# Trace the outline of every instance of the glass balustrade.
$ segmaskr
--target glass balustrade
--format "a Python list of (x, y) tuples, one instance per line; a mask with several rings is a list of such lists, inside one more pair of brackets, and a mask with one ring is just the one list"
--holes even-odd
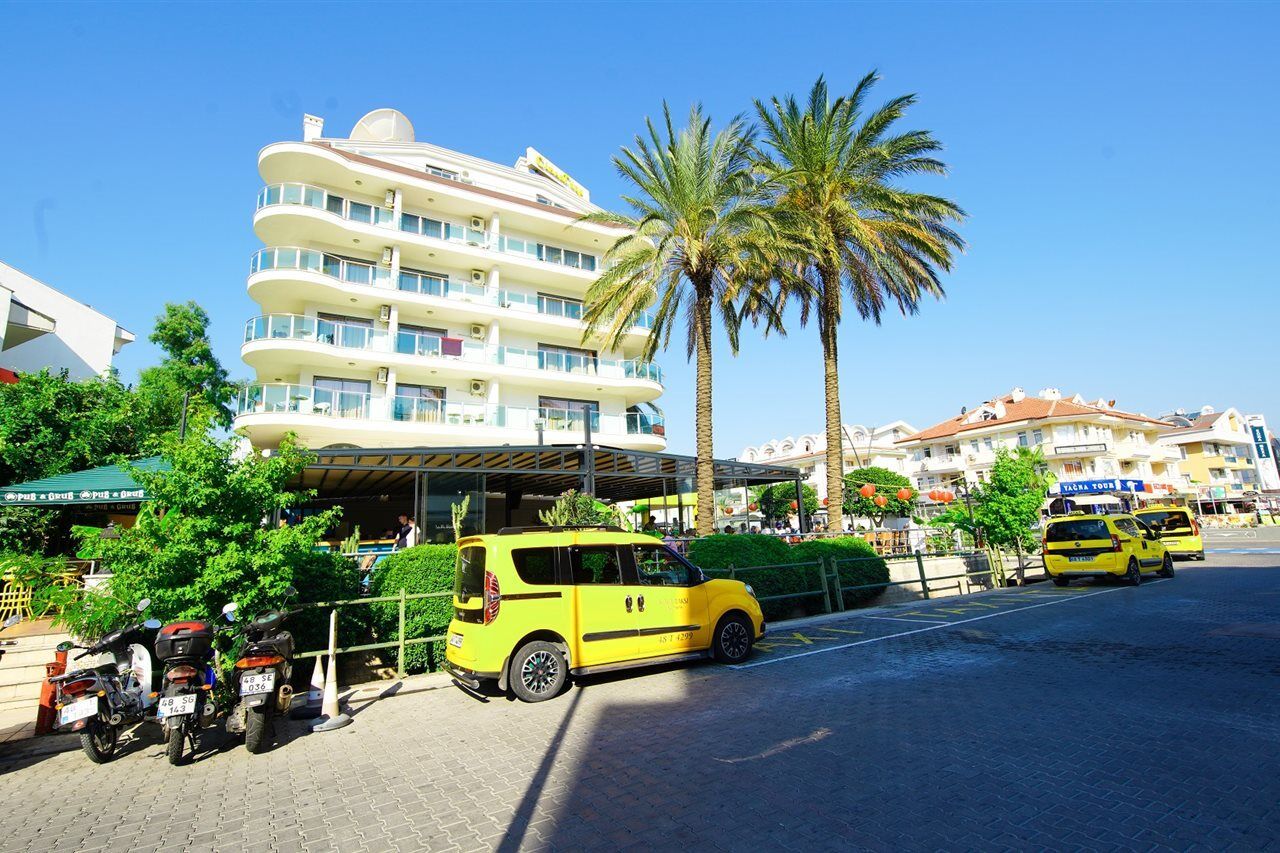
[(370, 395), (366, 393), (341, 391), (304, 385), (276, 383), (265, 383), (246, 386), (238, 397), (237, 414), (266, 413), (280, 413), (313, 414), (334, 417), (367, 419), (371, 417)]
[(310, 341), (343, 348), (385, 352), (392, 351), (403, 355), (452, 358), (524, 369), (619, 379), (641, 379), (662, 384), (662, 371), (658, 365), (634, 359), (613, 359), (506, 346), (489, 346), (480, 342), (411, 331), (398, 331), (393, 340), (387, 330), (298, 315), (274, 314), (253, 318), (245, 323), (244, 342), (275, 339)]
[(532, 240), (504, 235), (501, 235), (497, 242), (497, 251), (521, 256), (526, 258), (588, 271), (594, 271), (598, 265), (595, 256), (591, 254), (549, 245)]
[(583, 433), (586, 419), (590, 418), (592, 432), (598, 434), (637, 434), (665, 436), (665, 426), (662, 414), (629, 412), (622, 416), (603, 416), (595, 410), (453, 402), (439, 399), (397, 395), (387, 400), (379, 400), (366, 393), (338, 391), (306, 385), (279, 383), (261, 383), (245, 386), (238, 397), (237, 414), (293, 414), (456, 426), (471, 426), (535, 431), (540, 423), (545, 431)]
[(246, 322), (244, 340), (246, 342), (268, 339), (299, 340), (316, 342), (344, 348), (387, 351), (388, 333), (384, 330), (376, 329), (366, 326), (297, 315), (274, 314), (254, 318)]
[(371, 262), (360, 262), (313, 250), (291, 247), (270, 247), (256, 252), (251, 259), (251, 275), (266, 270), (293, 270), (313, 272), (349, 283), (385, 287), (390, 287), (390, 270)]
[(257, 198), (257, 210), (274, 205), (298, 205), (325, 211), (351, 221), (393, 228), (395, 216), (392, 209), (343, 197), (319, 187), (298, 183), (270, 184), (261, 189)]

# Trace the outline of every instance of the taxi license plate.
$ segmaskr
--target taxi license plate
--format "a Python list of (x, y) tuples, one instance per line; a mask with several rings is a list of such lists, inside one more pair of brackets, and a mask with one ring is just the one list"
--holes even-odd
[(275, 671), (270, 671), (262, 674), (250, 674), (242, 676), (240, 682), (240, 695), (245, 696), (272, 692), (274, 689)]
[(454, 633), (449, 635), (448, 644), (456, 648), (461, 648), (463, 644), (464, 638), (461, 634)]
[(195, 712), (196, 697), (195, 693), (178, 696), (163, 697), (159, 700), (157, 714), (158, 718), (191, 714)]
[(59, 724), (64, 726), (95, 715), (98, 711), (99, 699), (95, 696), (85, 698), (64, 706), (60, 711)]
[(1077, 556), (1073, 555), (1068, 557), (1069, 562), (1075, 563), (1084, 562), (1091, 562), (1094, 558), (1090, 556), (1081, 555)]

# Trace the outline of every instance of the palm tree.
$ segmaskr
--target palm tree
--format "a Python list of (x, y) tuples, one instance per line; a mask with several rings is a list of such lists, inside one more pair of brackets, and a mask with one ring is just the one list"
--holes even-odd
[(696, 359), (695, 417), (696, 447), (697, 533), (706, 536), (714, 530), (712, 396), (712, 332), (717, 313), (734, 354), (737, 350), (740, 318), (734, 304), (746, 287), (762, 287), (770, 276), (752, 272), (764, 269), (773, 225), (765, 209), (760, 206), (752, 163), (753, 133), (739, 116), (717, 133), (698, 105), (691, 110), (687, 126), (675, 131), (669, 109), (664, 103), (662, 129), (646, 118), (646, 133), (635, 137), (634, 147), (624, 147), (612, 162), (632, 189), (622, 197), (633, 213), (594, 212), (580, 220), (624, 227), (631, 232), (617, 240), (605, 255), (605, 272), (587, 289), (585, 314), (586, 336), (601, 334), (607, 347), (616, 347), (642, 311), (656, 304), (654, 324), (641, 357), (647, 360), (668, 343), (679, 318), (685, 318), (687, 357)]
[(953, 251), (963, 250), (964, 242), (950, 226), (964, 217), (963, 210), (947, 199), (903, 189), (894, 183), (899, 178), (921, 174), (946, 175), (946, 165), (932, 155), (942, 147), (928, 131), (896, 131), (893, 126), (916, 100), (914, 94), (895, 98), (873, 111), (864, 111), (864, 101), (879, 77), (872, 71), (861, 80), (850, 95), (830, 100), (825, 80), (818, 78), (804, 107), (792, 96), (755, 103), (765, 145), (756, 154), (780, 232), (805, 249), (779, 276), (777, 302), (798, 301), (802, 325), (815, 314), (823, 351), (829, 527), (841, 529), (843, 497), (842, 427), (839, 396), (837, 334), (846, 292), (859, 316), (879, 323), (887, 305), (894, 302), (904, 314), (915, 314), (924, 295), (943, 296), (938, 270), (951, 269)]

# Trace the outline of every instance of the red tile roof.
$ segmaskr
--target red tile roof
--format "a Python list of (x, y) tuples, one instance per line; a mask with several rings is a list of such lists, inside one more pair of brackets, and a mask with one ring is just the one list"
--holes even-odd
[(1011, 394), (985, 402), (983, 406), (993, 406), (998, 402), (1004, 405), (1005, 413), (1002, 417), (965, 423), (972, 416), (973, 410), (942, 422), (896, 442), (903, 443), (950, 437), (964, 432), (1020, 422), (1056, 418), (1107, 415), (1121, 419), (1169, 427), (1170, 423), (1141, 415), (1114, 409), (1079, 404), (1067, 399), (1048, 400), (1030, 395), (1015, 403)]

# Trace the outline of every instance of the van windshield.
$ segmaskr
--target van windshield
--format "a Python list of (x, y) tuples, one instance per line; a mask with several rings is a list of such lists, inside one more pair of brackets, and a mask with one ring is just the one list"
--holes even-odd
[(1097, 519), (1088, 520), (1070, 520), (1053, 522), (1046, 529), (1045, 542), (1057, 542), (1087, 540), (1105, 540), (1111, 537), (1105, 521)]
[(1161, 532), (1184, 531), (1190, 532), (1192, 528), (1189, 513), (1183, 510), (1152, 510), (1136, 513), (1137, 517), (1153, 529)]
[(465, 602), (472, 596), (482, 596), (484, 589), (485, 563), (485, 550), (483, 546), (467, 546), (459, 550), (455, 581), (455, 594), (461, 602)]

